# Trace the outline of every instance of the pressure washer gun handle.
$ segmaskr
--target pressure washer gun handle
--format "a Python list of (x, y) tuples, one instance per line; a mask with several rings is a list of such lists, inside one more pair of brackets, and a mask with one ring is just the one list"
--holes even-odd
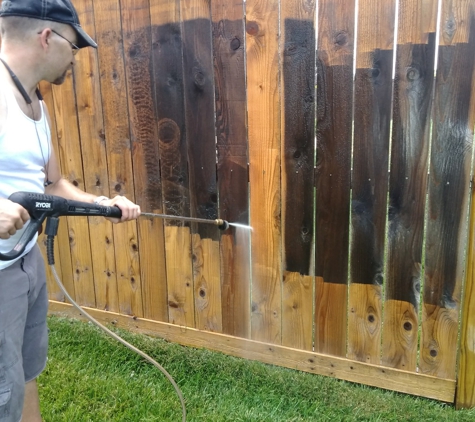
[(27, 245), (38, 231), (42, 223), (46, 217), (46, 215), (44, 215), (39, 218), (34, 217), (30, 218), (29, 222), (22, 235), (16, 245), (8, 252), (4, 253), (0, 253), (0, 261), (9, 261), (14, 259), (20, 256), (24, 251)]
[[(115, 218), (121, 218), (122, 214), (121, 210), (115, 206), (105, 206), (66, 199), (58, 196), (27, 192), (14, 192), (8, 199), (19, 204), (27, 210), (30, 216), (30, 221), (19, 241), (12, 250), (6, 253), (0, 253), (0, 260), (12, 260), (21, 255), (24, 251), (26, 246), (37, 232), (46, 217), (57, 218), (60, 216), (99, 216)], [(46, 234), (51, 237), (57, 235), (55, 230)]]
[(62, 197), (51, 195), (27, 192), (16, 192), (9, 196), (10, 200), (19, 204), (27, 210), (31, 217), (41, 218), (39, 216), (99, 216), (116, 218), (120, 218), (122, 214), (120, 208), (113, 206), (103, 206), (96, 204), (66, 199)]
[(74, 216), (99, 216), (113, 218), (121, 218), (122, 214), (121, 210), (116, 206), (105, 206), (77, 201), (71, 200), (65, 200), (67, 203), (67, 208), (59, 213), (59, 215)]

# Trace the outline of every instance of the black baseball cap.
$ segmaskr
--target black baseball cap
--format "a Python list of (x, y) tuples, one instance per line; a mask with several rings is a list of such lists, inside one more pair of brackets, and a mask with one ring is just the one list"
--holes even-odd
[(81, 48), (91, 46), (97, 49), (97, 44), (84, 30), (81, 26), (79, 20), (76, 10), (70, 0), (3, 0), (0, 10), (0, 17), (13, 16), (19, 16), (57, 22), (71, 25), (76, 32), (78, 37), (76, 45)]

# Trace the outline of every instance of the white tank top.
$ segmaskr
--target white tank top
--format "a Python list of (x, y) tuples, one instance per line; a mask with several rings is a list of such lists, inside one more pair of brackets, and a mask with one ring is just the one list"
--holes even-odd
[[(3, 129), (0, 133), (0, 198), (8, 198), (13, 192), (22, 191), (40, 193), (44, 193), (45, 173), (45, 167), (49, 160), (51, 153), (50, 131), (46, 116), (43, 102), (40, 100), (41, 118), (36, 122), (24, 114), (20, 108), (10, 86), (1, 81), (0, 95), (4, 95), (7, 106), (6, 116), (3, 116)], [(24, 228), (6, 240), (0, 238), (0, 253), (8, 252), (16, 245), (24, 230)], [(38, 236), (37, 235), (29, 242), (22, 256), (29, 252), (35, 244)], [(5, 268), (16, 261), (0, 261), (0, 270)]]

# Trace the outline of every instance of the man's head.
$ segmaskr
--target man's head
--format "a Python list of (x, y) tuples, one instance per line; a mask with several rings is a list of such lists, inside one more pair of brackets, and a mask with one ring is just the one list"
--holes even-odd
[(76, 34), (76, 43), (77, 47), (81, 48), (90, 46), (96, 48), (97, 44), (84, 30), (81, 26), (79, 20), (77, 13), (70, 0), (3, 0), (0, 10), (0, 17), (20, 17), (34, 19), (54, 23), (65, 24), (70, 26)]

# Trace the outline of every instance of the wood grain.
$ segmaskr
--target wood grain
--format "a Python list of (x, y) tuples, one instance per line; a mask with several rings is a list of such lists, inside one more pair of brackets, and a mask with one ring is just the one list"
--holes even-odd
[[(356, 66), (354, 96), (354, 131), (351, 218), (350, 284), (371, 284), (373, 288), (356, 287), (350, 290), (350, 302), (352, 316), (349, 321), (348, 334), (348, 348), (357, 354), (348, 355), (359, 360), (379, 363), (380, 357), (381, 329), (373, 326), (381, 321), (381, 289), (384, 279), (388, 170), (392, 93), (392, 81), (394, 29), (396, 2), (392, 0), (383, 1), (366, 1), (359, 4), (358, 25), (358, 37), (356, 47)], [(360, 295), (365, 291), (370, 295), (366, 299)], [(351, 293), (356, 293), (358, 297), (352, 298)]]
[(166, 251), (168, 290), (168, 295), (169, 323), (187, 327), (195, 327), (195, 319), (193, 277), (191, 261), (191, 238), (190, 229), (187, 227), (167, 226), (165, 228), (166, 246), (173, 245), (173, 248), (167, 246)]
[[(135, 203), (134, 186), (134, 179), (132, 166), (129, 119), (127, 104), (127, 95), (126, 82), (121, 25), (120, 4), (117, 0), (106, 0), (99, 2), (94, 2), (94, 11), (98, 43), (101, 47), (99, 58), (99, 67), (101, 75), (101, 95), (103, 102), (105, 137), (108, 165), (109, 182), (111, 195), (123, 195)], [(142, 283), (139, 264), (138, 249), (138, 235), (136, 222), (129, 222), (113, 226), (116, 270), (118, 285), (119, 309), (121, 313), (139, 316), (143, 316), (142, 291)]]
[[(422, 272), (422, 250), (426, 200), (432, 104), (432, 96), (434, 83), (435, 33), (436, 28), (433, 19), (427, 19), (424, 15), (428, 9), (432, 10), (437, 8), (437, 1), (433, 1), (431, 6), (428, 1), (402, 1), (400, 5), (394, 88), (393, 123), (390, 180), (389, 189), (387, 265), (386, 299), (410, 302), (415, 313), (411, 318), (418, 320)], [(383, 342), (387, 345), (398, 341), (399, 328), (394, 332), (385, 328), (383, 332)], [(384, 319), (394, 320), (398, 317), (388, 313), (391, 308), (386, 308)], [(417, 363), (415, 356), (408, 356), (403, 360)], [(410, 349), (401, 352), (406, 353), (417, 353), (410, 342)], [(410, 29), (406, 27), (409, 21), (415, 26)], [(390, 364), (385, 356), (382, 362)]]
[[(211, 1), (211, 12), (213, 23), (213, 53), (215, 94), (216, 128), (217, 166), (219, 218), (249, 226), (248, 150), (246, 118), (246, 101), (244, 11), (244, 4), (240, 2), (230, 2), (226, 0)], [(250, 233), (247, 229), (232, 227), (221, 235), (220, 241), (221, 261), (221, 280), (223, 333), (248, 338), (250, 333)]]
[[(446, 378), (454, 378), (456, 369), (455, 365), (456, 343), (460, 306), (464, 266), (464, 258), (467, 235), (467, 219), (475, 111), (473, 106), (475, 57), (475, 3), (465, 0), (460, 2), (446, 2), (442, 4), (441, 16), (440, 41), (434, 99), (433, 126), (429, 181), (425, 271), (423, 295), (423, 309), (422, 340), (420, 368), (423, 373)], [(444, 327), (443, 334), (440, 327)]]
[(282, 245), (282, 254), (284, 273), (282, 321), (282, 344), (311, 350), (313, 342), (313, 306), (312, 302), (314, 265), (313, 253), (314, 221), (314, 173), (315, 139), (315, 13), (316, 3), (303, 0), (282, 0), (280, 16), (283, 41), (280, 47), (282, 67), (282, 101), (281, 115), (282, 137), (281, 153), (282, 159)]
[(250, 192), (250, 215), (253, 232), (251, 240), (252, 258), (251, 338), (277, 344), (281, 343), (282, 264), (281, 259), (281, 227), (280, 144), (281, 140), (280, 111), (281, 102), (279, 88), (280, 73), (279, 68), (278, 37), (278, 4), (260, 0), (251, 0), (246, 2), (246, 46), (247, 60), (246, 64), (248, 95), (247, 99), (249, 142), (250, 184), (252, 188)]
[[(154, 94), (159, 149), (162, 202), (164, 213), (168, 215), (190, 216), (190, 201), (185, 116), (183, 69), (183, 42), (180, 21), (180, 1), (159, 0), (151, 2), (150, 7), (152, 30), (152, 52), (153, 72), (152, 87)], [(183, 242), (174, 236), (176, 230), (168, 226), (182, 227), (183, 222), (165, 219), (164, 245), (166, 257), (167, 295), (168, 316), (170, 321), (176, 320), (180, 323), (194, 325), (194, 316), (190, 316), (188, 312), (194, 312), (194, 304), (182, 304), (188, 311), (187, 319), (183, 318), (175, 304), (181, 302), (174, 299), (177, 295), (187, 299), (188, 295), (181, 296), (181, 279), (174, 280), (178, 270), (174, 263), (175, 257), (184, 257), (189, 260), (191, 255), (190, 246), (191, 238)], [(181, 263), (183, 276), (192, 283), (192, 262), (186, 260)], [(187, 228), (179, 232), (182, 236), (191, 235)]]
[[(55, 265), (57, 273), (70, 295), (75, 299), (75, 292), (72, 274), (71, 255), (69, 247), (69, 241), (67, 220), (63, 219), (59, 225), (54, 247)], [(51, 144), (55, 151), (57, 159), (61, 169), (61, 162), (58, 154), (59, 150), (58, 139), (56, 127), (56, 119), (53, 94), (51, 84), (42, 81), (39, 88), (49, 112), (51, 124), (50, 126), (51, 136)], [(58, 301), (65, 301), (64, 295), (55, 281), (49, 265), (46, 265), (47, 283), (49, 298)], [(42, 252), (45, 262), (47, 262), (46, 247), (45, 242), (46, 238), (44, 232), (38, 237), (38, 243)]]
[[(73, 77), (70, 73), (61, 87), (57, 86), (53, 87), (53, 91), (56, 119), (56, 125), (59, 149), (58, 153), (62, 167), (62, 173), (69, 182), (83, 190), (85, 188), (84, 183), (83, 162), (81, 154), (76, 102), (73, 84)], [(69, 241), (75, 296), (78, 303), (89, 306), (96, 306), (96, 303), (92, 273), (92, 260), (87, 217), (63, 217), (63, 225), (67, 219)]]
[[(447, 402), (452, 402), (455, 394), (455, 382), (421, 374), (353, 361), (345, 358), (329, 356), (309, 351), (305, 351), (273, 344), (238, 338), (221, 334), (202, 331), (144, 319), (136, 319), (118, 314), (91, 309), (87, 309), (92, 315), (104, 323), (158, 337), (184, 345), (218, 351), (230, 355), (312, 373), (364, 384), (372, 386), (435, 399)], [(77, 311), (69, 305), (57, 302), (50, 302), (50, 312), (59, 315), (81, 318)]]
[[(136, 201), (144, 212), (163, 213), (159, 157), (158, 129), (154, 107), (154, 93), (151, 89), (153, 76), (151, 34), (150, 5), (148, 0), (126, 0), (121, 3), (122, 27), (124, 35), (124, 51), (127, 81), (128, 107), (131, 132), (132, 154), (134, 173), (134, 190)], [(140, 271), (142, 283), (142, 300), (144, 308), (144, 317), (168, 322), (165, 252), (163, 220), (158, 219), (154, 220), (141, 218), (137, 223), (139, 240)]]
[(418, 334), (418, 320), (417, 311), (410, 302), (387, 299), (384, 305), (384, 332), (392, 335), (385, 335), (382, 350), (382, 361), (384, 365), (394, 368), (411, 371), (415, 371), (417, 364)]
[[(350, 204), (350, 174), (352, 129), (354, 22), (355, 2), (324, 0), (319, 2), (318, 11), (317, 82), (317, 160), (315, 173), (316, 193), (316, 204), (315, 271), (316, 277), (315, 320), (315, 351), (341, 356), (346, 356), (347, 308), (347, 294)], [(329, 294), (320, 295), (319, 292), (333, 292), (337, 295)]]
[[(465, 288), (462, 313), (462, 322), (460, 334), (460, 346), (458, 356), (457, 385), (455, 403), (457, 409), (467, 408), (471, 408), (475, 406), (475, 340), (474, 336), (475, 330), (475, 294), (474, 290), (475, 260), (475, 220), (474, 191), (472, 188), (471, 193), (471, 203), (468, 247), (467, 252), (466, 275)], [(474, 181), (472, 177), (472, 187)]]
[[(75, 74), (75, 89), (77, 101), (81, 151), (83, 161), (87, 164), (84, 174), (84, 185), (87, 192), (100, 196), (110, 196), (106, 146), (105, 145), (103, 112), (100, 85), (100, 76), (97, 49), (87, 48), (82, 50), (76, 57)], [(97, 308), (117, 312), (119, 311), (119, 304), (113, 236), (112, 224), (101, 217), (88, 217), (91, 247), (93, 276)], [(96, 34), (92, 0), (80, 2), (76, 6), (81, 24), (94, 39)]]
[[(190, 209), (192, 217), (202, 218), (214, 220), (218, 217), (218, 198), (216, 174), (216, 156), (214, 110), (214, 91), (210, 7), (210, 3), (205, 0), (182, 0), (181, 9), (183, 40), (183, 64), (185, 104), (185, 119), (187, 131), (188, 164), (190, 180)], [(192, 224), (193, 276), (194, 280), (195, 319), (200, 328), (207, 327), (214, 330), (222, 331), (219, 229), (213, 224)]]

